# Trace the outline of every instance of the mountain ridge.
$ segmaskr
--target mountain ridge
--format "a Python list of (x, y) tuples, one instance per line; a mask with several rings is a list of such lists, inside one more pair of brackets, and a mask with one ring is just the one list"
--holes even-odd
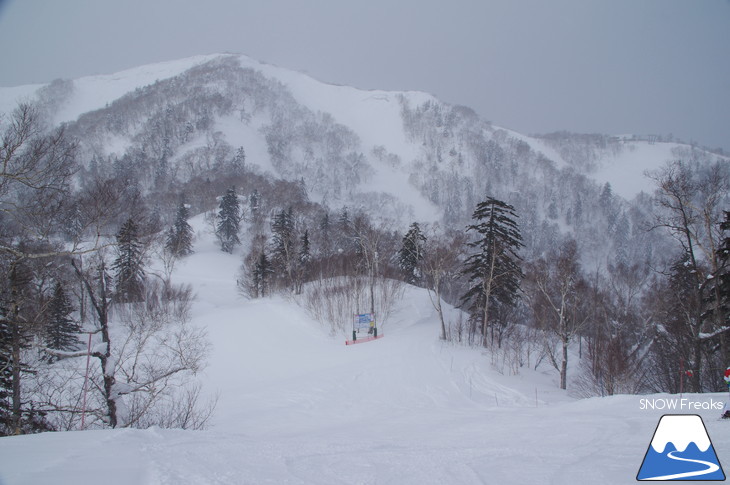
[(718, 157), (696, 148), (674, 143), (650, 143), (633, 138), (604, 135), (572, 135), (533, 137), (495, 126), (467, 107), (448, 105), (427, 92), (368, 90), (322, 83), (309, 75), (235, 54), (210, 54), (129, 69), (113, 75), (91, 76), (72, 81), (57, 81), (35, 89), (0, 89), (0, 108), (13, 105), (19, 92), (35, 94), (47, 117), (64, 123), (69, 133), (79, 140), (81, 162), (133, 173), (141, 191), (169, 190), (194, 177), (229, 165), (237, 149), (244, 149), (247, 165), (277, 178), (300, 182), (310, 198), (334, 209), (350, 206), (395, 222), (401, 228), (415, 220), (461, 229), (468, 223), (474, 206), (487, 194), (514, 204), (520, 215), (528, 252), (535, 256), (566, 236), (577, 239), (588, 261), (605, 261), (609, 255), (633, 251), (629, 261), (644, 261), (662, 251), (658, 237), (644, 233), (650, 217), (652, 184), (643, 173), (660, 168), (670, 158), (692, 158), (704, 163)]

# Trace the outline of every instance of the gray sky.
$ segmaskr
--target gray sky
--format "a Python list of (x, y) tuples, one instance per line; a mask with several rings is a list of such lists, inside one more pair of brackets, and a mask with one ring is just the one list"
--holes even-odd
[(275, 0), (0, 0), (0, 87), (112, 72), (147, 63), (218, 52), (233, 52), (309, 73), (322, 81), (371, 89), (424, 90), (447, 102), (470, 106), (489, 121), (525, 133), (542, 133), (564, 129), (584, 133), (672, 134), (684, 140), (730, 150), (730, 0), (713, 0)]

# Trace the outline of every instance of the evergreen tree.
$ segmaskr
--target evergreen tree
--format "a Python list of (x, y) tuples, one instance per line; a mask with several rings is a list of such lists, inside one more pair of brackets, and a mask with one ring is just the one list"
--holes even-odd
[(70, 317), (73, 310), (72, 306), (61, 283), (57, 282), (54, 289), (54, 293), (49, 305), (45, 333), (45, 342), (47, 347), (56, 350), (71, 351), (79, 349), (80, 345), (78, 335), (81, 331), (80, 326)]
[(262, 252), (255, 264), (252, 275), (252, 284), (254, 292), (254, 297), (265, 297), (268, 292), (271, 276), (274, 271), (268, 258), (264, 252)]
[(296, 282), (296, 293), (301, 294), (303, 284), (306, 282), (309, 275), (311, 261), (312, 259), (309, 235), (309, 231), (305, 229), (300, 241), (297, 261)]
[(254, 221), (260, 210), (261, 204), (261, 196), (257, 189), (254, 189), (249, 198), (249, 210)]
[(353, 243), (353, 224), (350, 218), (347, 206), (342, 208), (336, 226), (337, 231), (336, 246), (335, 251), (343, 253), (350, 253), (355, 247)]
[(239, 147), (236, 151), (235, 155), (231, 162), (231, 168), (233, 173), (237, 174), (242, 172), (245, 167), (246, 155), (245, 151), (243, 147)]
[(166, 249), (172, 254), (177, 257), (182, 257), (193, 253), (192, 246), (193, 232), (191, 227), (187, 221), (189, 217), (189, 211), (185, 203), (181, 202), (178, 207), (174, 223), (168, 232), (166, 243)]
[(139, 301), (143, 299), (145, 271), (144, 273), (142, 246), (138, 233), (138, 228), (133, 219), (129, 218), (122, 226), (116, 237), (118, 255), (111, 268), (115, 271), (115, 283), (117, 300), (121, 302), (128, 302)]
[(332, 225), (330, 221), (329, 213), (325, 212), (319, 224), (319, 255), (326, 258), (332, 254), (332, 238), (331, 234), (332, 230)]
[(692, 378), (687, 379), (685, 390), (701, 393), (700, 382), (694, 379), (694, 375), (703, 364), (701, 330), (702, 322), (700, 317), (702, 304), (696, 290), (697, 282), (691, 263), (691, 258), (687, 252), (683, 252), (680, 258), (671, 265), (669, 276), (665, 282), (657, 286), (658, 292), (652, 299), (656, 314), (656, 329), (651, 348), (653, 356), (653, 368), (664, 388), (671, 392), (679, 392), (681, 380), (687, 378), (677, 373), (677, 363), (683, 360), (685, 368), (692, 371)]
[(424, 257), (423, 250), (423, 246), (426, 242), (426, 238), (423, 234), (418, 223), (414, 221), (402, 241), (402, 245), (397, 255), (398, 264), (404, 276), (405, 282), (414, 285), (420, 281), (421, 277), (420, 264)]
[(275, 214), (271, 224), (272, 237), (271, 246), (271, 262), (275, 273), (278, 278), (284, 280), (290, 287), (294, 281), (295, 258), (296, 256), (294, 244), (295, 239), (294, 234), (294, 220), (291, 206), (289, 209), (279, 211)]
[(216, 236), (218, 237), (222, 250), (231, 254), (236, 245), (240, 245), (240, 240), (238, 236), (241, 217), (239, 201), (234, 188), (228, 189), (219, 206), (218, 223), (216, 230)]
[(475, 223), (467, 227), (467, 232), (474, 231), (479, 239), (467, 245), (477, 250), (464, 261), (463, 274), (468, 277), (468, 289), (462, 297), (462, 304), (468, 304), (472, 319), (480, 324), (484, 346), (488, 345), (487, 332), (490, 322), (490, 308), (498, 304), (510, 306), (515, 304), (523, 275), (520, 265), (519, 249), (524, 246), (518, 226), (515, 220), (517, 216), (513, 207), (499, 200), (489, 197), (478, 205), (472, 216)]

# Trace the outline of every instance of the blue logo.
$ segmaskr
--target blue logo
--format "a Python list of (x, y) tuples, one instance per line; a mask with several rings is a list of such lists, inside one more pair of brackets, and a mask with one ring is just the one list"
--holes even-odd
[(696, 480), (700, 481), (722, 481), (726, 478), (701, 417), (697, 415), (663, 415), (659, 422), (638, 473), (636, 479), (642, 481)]

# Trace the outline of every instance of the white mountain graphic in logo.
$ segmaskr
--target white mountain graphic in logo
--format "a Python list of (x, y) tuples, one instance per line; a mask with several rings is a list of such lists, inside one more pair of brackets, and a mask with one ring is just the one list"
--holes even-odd
[(667, 481), (672, 480), (698, 480), (721, 481), (726, 479), (701, 417), (697, 415), (664, 415), (660, 420), (637, 476), (637, 480)]

